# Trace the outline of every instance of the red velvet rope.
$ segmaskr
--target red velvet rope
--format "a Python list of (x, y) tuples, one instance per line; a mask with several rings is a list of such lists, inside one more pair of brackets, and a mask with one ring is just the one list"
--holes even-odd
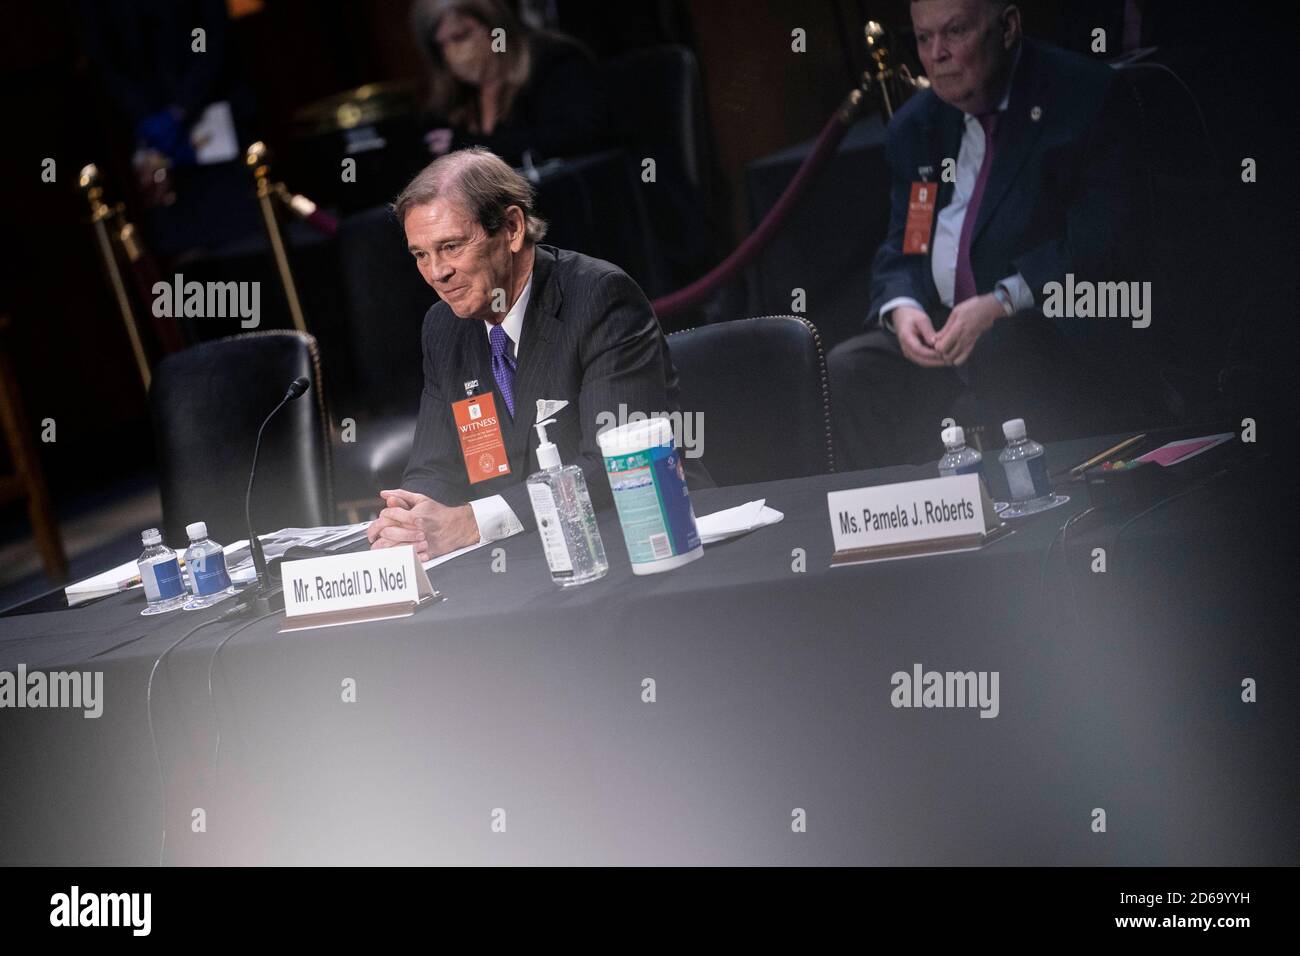
[(318, 209), (305, 218), (307, 223), (320, 233), (331, 238), (337, 235), (339, 224), (338, 218)]
[(832, 155), (848, 129), (848, 124), (842, 117), (842, 111), (837, 110), (821, 131), (812, 150), (778, 200), (759, 225), (726, 259), (704, 276), (683, 288), (653, 301), (652, 308), (660, 318), (686, 310), (703, 302), (749, 264), (776, 234), (807, 187), (822, 170), (827, 159)]

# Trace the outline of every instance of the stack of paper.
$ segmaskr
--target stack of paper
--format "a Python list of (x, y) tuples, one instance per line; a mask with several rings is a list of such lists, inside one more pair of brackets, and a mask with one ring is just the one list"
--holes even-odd
[(138, 567), (135, 561), (131, 561), (107, 571), (71, 585), (64, 589), (68, 605), (72, 606), (120, 591), (141, 587)]

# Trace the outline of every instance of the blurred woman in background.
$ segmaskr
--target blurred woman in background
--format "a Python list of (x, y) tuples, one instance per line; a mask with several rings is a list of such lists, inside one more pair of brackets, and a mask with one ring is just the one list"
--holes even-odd
[(558, 33), (531, 29), (523, 24), (504, 0), (416, 0), (411, 10), (416, 42), (428, 64), (430, 95), (425, 119), (425, 142), (433, 156), (472, 145), (483, 145), (517, 167), (527, 151), (535, 164), (556, 156), (568, 156), (599, 150), (607, 141), (596, 63), (590, 53), (575, 40)]

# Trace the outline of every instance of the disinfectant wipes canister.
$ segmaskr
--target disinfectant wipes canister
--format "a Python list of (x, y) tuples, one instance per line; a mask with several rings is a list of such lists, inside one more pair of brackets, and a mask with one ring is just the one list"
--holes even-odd
[(675, 448), (671, 422), (664, 417), (629, 423), (603, 432), (598, 439), (634, 574), (642, 575), (665, 571), (693, 561), (703, 553), (685, 480), (682, 453)]

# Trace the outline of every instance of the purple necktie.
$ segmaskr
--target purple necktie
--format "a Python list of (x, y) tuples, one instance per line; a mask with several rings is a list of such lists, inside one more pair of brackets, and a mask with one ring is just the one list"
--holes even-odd
[(990, 113), (977, 117), (985, 133), (985, 149), (982, 163), (968, 202), (960, 235), (954, 286), (954, 306), (976, 295), (976, 286), (970, 259), (970, 248), (980, 206), (993, 162), (998, 113)]
[(516, 363), (510, 356), (508, 351), (509, 339), (503, 327), (498, 324), (490, 329), (491, 365), (496, 382), (512, 418), (514, 413), (514, 400), (513, 389), (515, 377)]

